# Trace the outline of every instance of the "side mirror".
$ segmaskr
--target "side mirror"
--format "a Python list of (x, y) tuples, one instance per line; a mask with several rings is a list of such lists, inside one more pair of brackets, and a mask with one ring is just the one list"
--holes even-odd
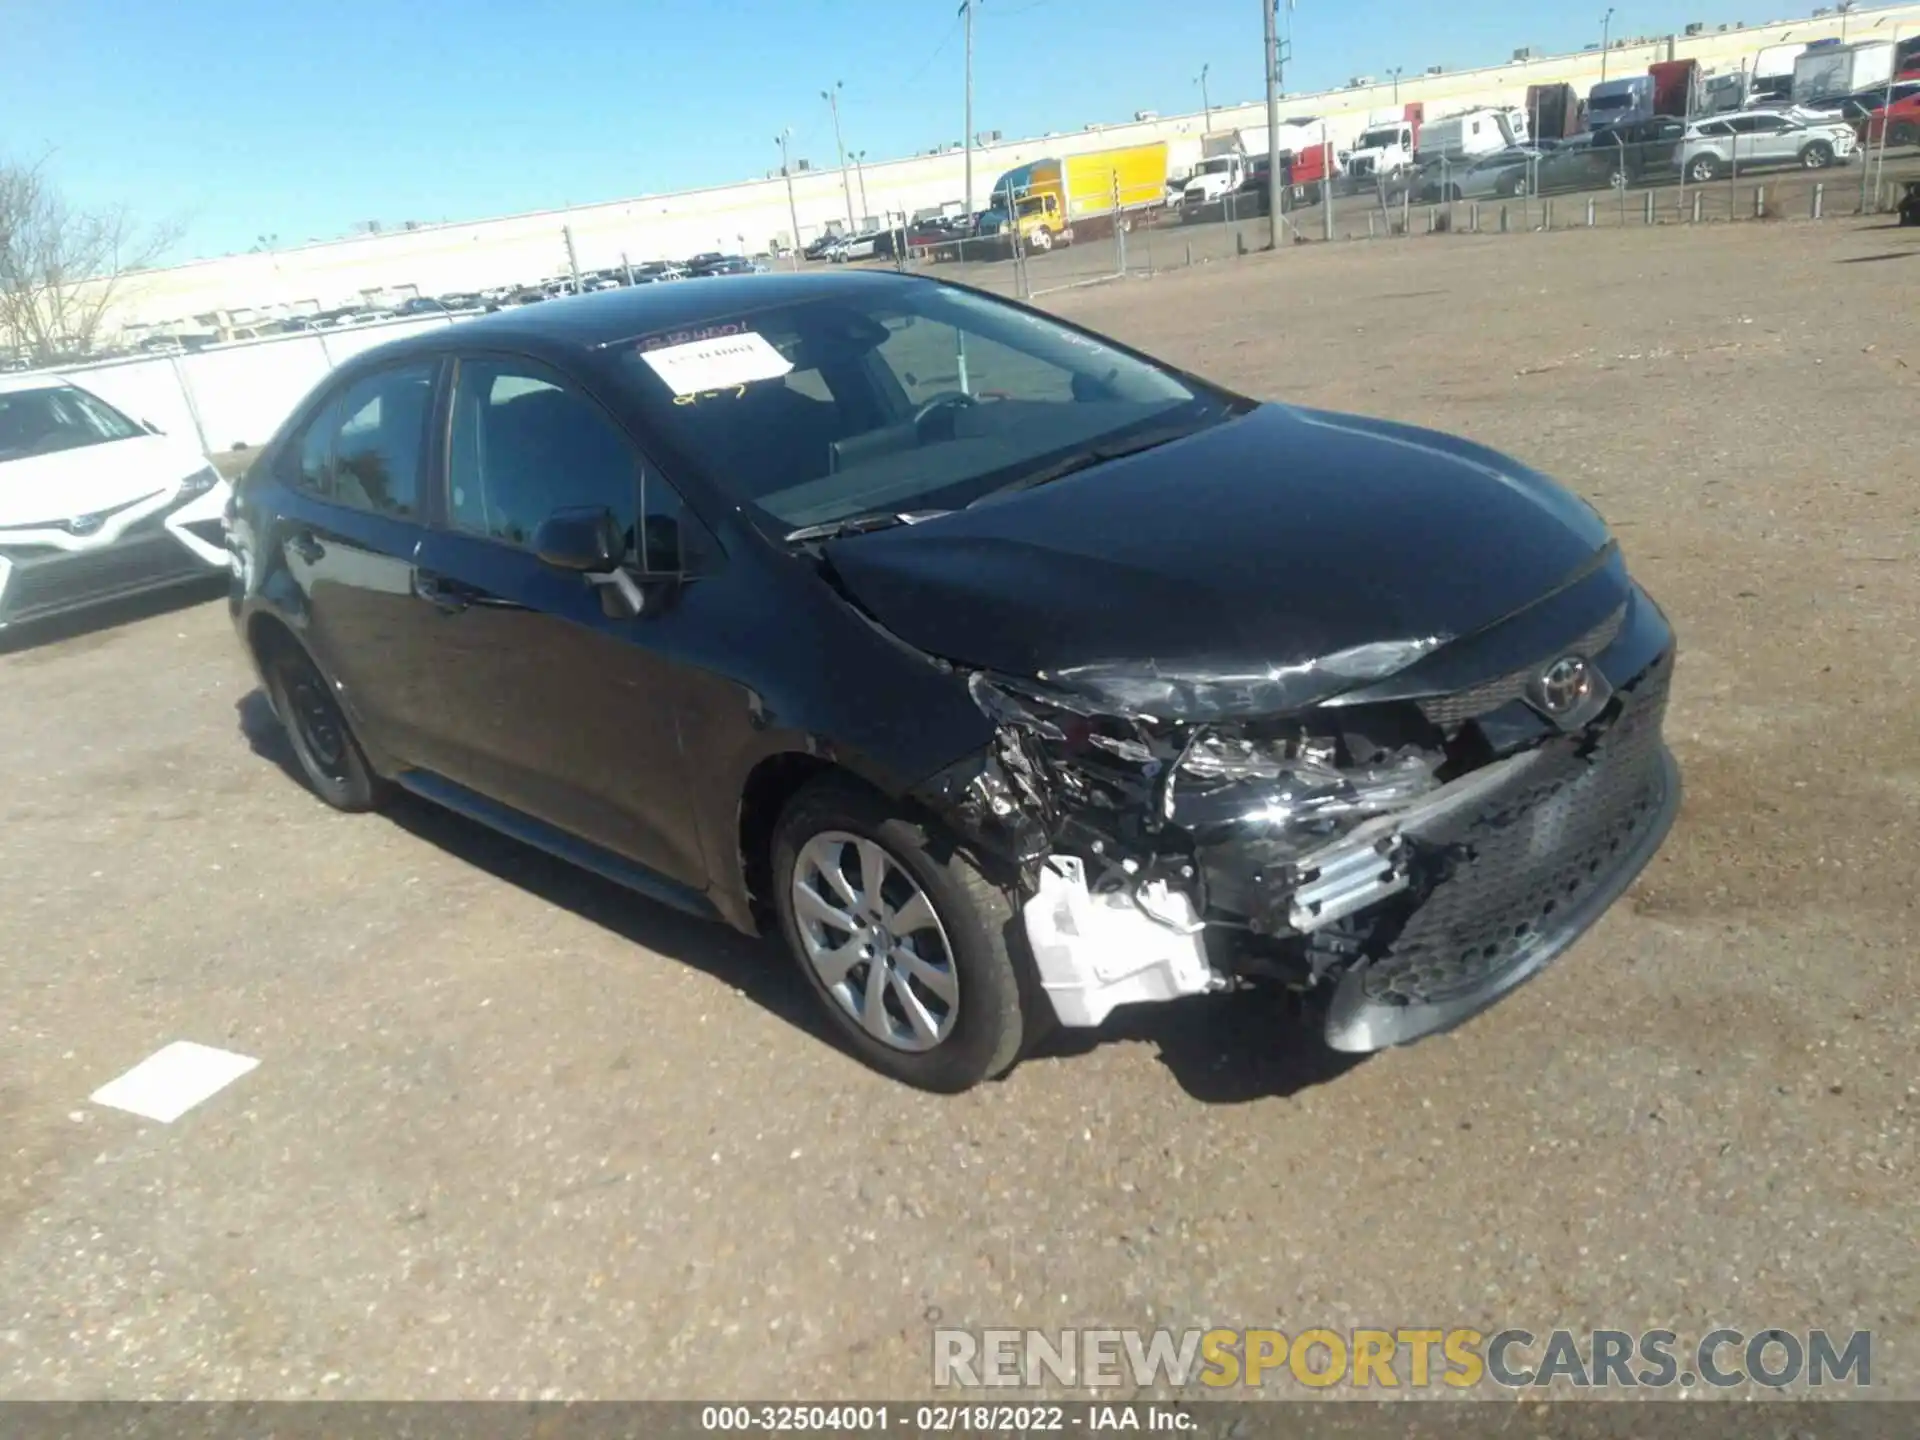
[(534, 552), (542, 562), (555, 568), (590, 575), (606, 574), (617, 570), (626, 548), (625, 540), (612, 513), (603, 507), (583, 507), (559, 510), (537, 526), (533, 541)]

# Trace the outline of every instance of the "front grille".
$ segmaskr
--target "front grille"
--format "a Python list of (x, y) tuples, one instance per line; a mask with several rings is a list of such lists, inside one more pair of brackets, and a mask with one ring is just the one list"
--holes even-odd
[[(155, 491), (94, 512), (23, 526), (10, 526), (0, 532), (0, 544), (8, 535), (37, 530), (57, 530), (74, 537), (89, 536), (98, 533), (112, 517), (154, 499), (161, 492)], [(130, 526), (126, 533), (131, 533), (153, 517), (144, 517)]]
[(11, 552), (14, 565), (0, 594), (0, 619), (18, 621), (95, 600), (138, 591), (212, 572), (172, 535), (163, 533), (96, 549), (74, 552), (45, 551)]
[(1361, 158), (1350, 161), (1349, 168), (1350, 175), (1356, 178), (1364, 177), (1373, 173), (1375, 161), (1371, 158)]
[(1671, 650), (1620, 691), (1623, 710), (1588, 755), (1581, 756), (1581, 741), (1570, 736), (1515, 792), (1499, 795), (1424, 838), (1457, 857), (1453, 869), (1414, 912), (1391, 946), (1361, 977), (1366, 998), (1391, 1005), (1440, 1004), (1470, 994), (1526, 960), (1590, 891), (1610, 879), (1663, 812), (1667, 782), (1661, 734), (1672, 671)]
[(1626, 612), (1624, 604), (1588, 632), (1535, 663), (1469, 689), (1417, 702), (1422, 712), (1432, 724), (1447, 728), (1494, 711), (1524, 696), (1527, 687), (1546, 665), (1568, 653), (1590, 658), (1596, 657), (1612, 644), (1622, 628)]

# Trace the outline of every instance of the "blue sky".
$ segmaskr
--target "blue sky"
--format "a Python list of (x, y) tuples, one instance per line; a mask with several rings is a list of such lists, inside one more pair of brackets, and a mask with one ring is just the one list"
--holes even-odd
[[(955, 0), (559, 0), (543, 6), (494, 0), (170, 0), (24, 0), (0, 20), (0, 152), (18, 159), (50, 154), (67, 193), (84, 204), (120, 204), (182, 228), (170, 259), (245, 250), (264, 234), (284, 245), (344, 234), (359, 221), (467, 219), (751, 177), (777, 164), (776, 131), (793, 126), (797, 155), (832, 164), (835, 140), (821, 88), (841, 79), (846, 143), (879, 159), (962, 137), (963, 51)], [(1261, 96), (1260, 0), (981, 0), (976, 22), (975, 127), (1017, 135), (1199, 107), (1195, 77), (1206, 63), (1215, 105)], [(1298, 0), (1287, 89), (1298, 92), (1340, 83), (1352, 75), (1499, 61), (1518, 45), (1570, 50), (1598, 39), (1604, 0)], [(1810, 3), (1630, 0), (1616, 7), (1614, 35), (1665, 33), (1684, 24), (1809, 13)]]

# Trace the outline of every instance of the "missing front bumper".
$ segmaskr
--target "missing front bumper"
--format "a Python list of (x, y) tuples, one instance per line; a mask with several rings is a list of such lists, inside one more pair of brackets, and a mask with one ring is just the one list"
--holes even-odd
[[(1324, 1037), (1333, 1050), (1362, 1054), (1401, 1045), (1454, 1028), (1490, 1006), (1559, 956), (1587, 931), (1647, 866), (1670, 830), (1680, 804), (1681, 777), (1670, 753), (1659, 745), (1650, 784), (1596, 831), (1590, 848), (1552, 856), (1562, 864), (1507, 873), (1504, 895), (1475, 897), (1470, 893), (1486, 878), (1499, 883), (1501, 857), (1482, 856), (1473, 872), (1442, 883), (1384, 956), (1360, 961), (1341, 978), (1331, 1000)], [(1571, 794), (1533, 813), (1535, 834), (1551, 826), (1562, 807), (1578, 802)], [(1456, 914), (1462, 903), (1480, 907), (1469, 914)]]
[(1044, 861), (1042, 895), (1026, 907), (1028, 931), (1059, 1018), (1067, 1025), (1097, 1025), (1117, 1003), (1178, 998), (1265, 974), (1330, 996), (1325, 1039), (1336, 1051), (1363, 1052), (1404, 1044), (1460, 1024), (1536, 973), (1583, 934), (1646, 866), (1671, 827), (1680, 799), (1679, 773), (1661, 737), (1674, 657), (1670, 646), (1621, 688), (1603, 726), (1560, 736), (1463, 775), (1402, 811), (1368, 820), (1324, 848), (1269, 871), (1260, 845), (1206, 847), (1196, 856), (1202, 893), (1247, 903), (1241, 928), (1200, 925), (1179, 885), (1152, 879), (1153, 902), (1114, 874), (1090, 896), (1077, 861), (1063, 868), (1057, 856)]

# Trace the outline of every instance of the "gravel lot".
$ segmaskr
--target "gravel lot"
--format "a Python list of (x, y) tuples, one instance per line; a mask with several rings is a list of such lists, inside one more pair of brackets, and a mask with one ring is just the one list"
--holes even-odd
[[(1560, 963), (1464, 1031), (1354, 1066), (1329, 1064), (1274, 1005), (1223, 1001), (1138, 1013), (965, 1097), (943, 1101), (880, 1081), (823, 1040), (798, 979), (771, 949), (678, 917), (421, 806), (362, 820), (333, 815), (292, 781), (219, 602), (152, 608), (0, 654), (0, 1397), (910, 1397), (928, 1392), (931, 1325), (1394, 1325), (1871, 1328), (1880, 1391), (1920, 1398), (1914, 844), (1920, 837), (1920, 460), (1910, 428), (1920, 409), (1920, 235), (1860, 221), (1320, 246), (1060, 296), (1059, 309), (1254, 393), (1455, 428), (1561, 476), (1600, 505), (1683, 636), (1671, 733), (1690, 787), (1673, 839), (1629, 897)], [(90, 1092), (163, 1045), (183, 1038), (259, 1057), (260, 1067), (170, 1127), (87, 1103)]]

